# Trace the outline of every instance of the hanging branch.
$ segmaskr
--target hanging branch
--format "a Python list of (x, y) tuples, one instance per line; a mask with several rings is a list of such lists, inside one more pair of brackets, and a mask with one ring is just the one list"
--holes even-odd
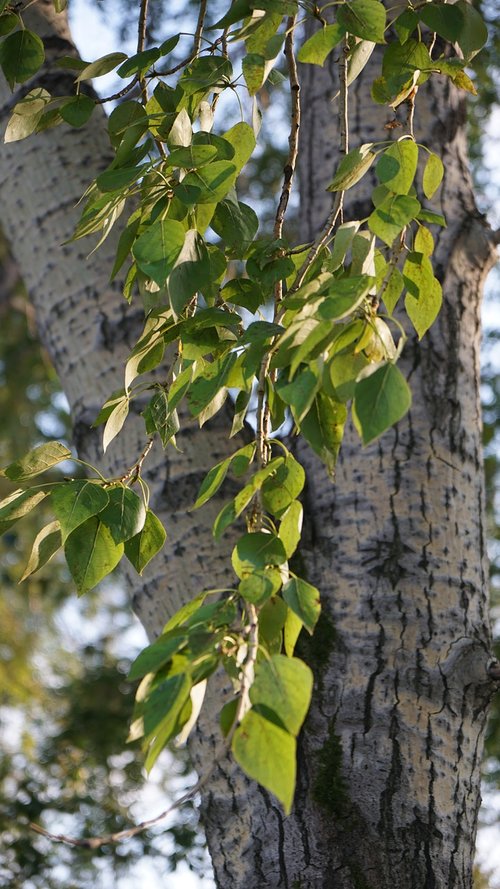
[[(141, 0), (140, 7), (140, 12), (138, 26), (137, 53), (143, 52), (146, 40), (147, 17), (149, 0)], [(147, 89), (147, 82), (144, 75), (140, 75), (139, 78), (144, 105), (148, 101)]]
[[(288, 139), (289, 150), (284, 169), (283, 185), (277, 207), (273, 232), (274, 239), (278, 240), (282, 237), (284, 221), (292, 188), (297, 161), (301, 115), (300, 96), (300, 85), (296, 60), (294, 52), (294, 30), (296, 23), (296, 16), (290, 16), (287, 21), (284, 53), (287, 59), (291, 98), (290, 130)], [(257, 395), (258, 400), (257, 413), (257, 450), (260, 469), (265, 466), (269, 457), (267, 442), (270, 422), (269, 409), (266, 399), (266, 382), (268, 374), (271, 355), (269, 350), (262, 360), (258, 382)], [(280, 279), (275, 285), (274, 292), (274, 322), (278, 317), (280, 304), (283, 294), (283, 283)]]
[[(323, 229), (318, 235), (313, 244), (290, 289), (291, 293), (296, 291), (303, 283), (307, 273), (322, 249), (330, 239), (343, 210), (344, 190), (336, 192), (331, 211)], [(349, 152), (348, 98), (347, 70), (348, 66), (348, 46), (346, 37), (344, 43), (342, 55), (339, 61), (339, 73), (340, 81), (339, 106), (340, 151), (345, 155)]]

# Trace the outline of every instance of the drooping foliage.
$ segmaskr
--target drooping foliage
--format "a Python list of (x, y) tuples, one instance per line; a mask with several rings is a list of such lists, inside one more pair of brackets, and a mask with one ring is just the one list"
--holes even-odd
[[(88, 81), (115, 70), (124, 85), (107, 125), (115, 159), (90, 187), (74, 239), (96, 235), (100, 244), (117, 222), (122, 228), (112, 277), (124, 273), (124, 298), (142, 300), (146, 315), (144, 331), (126, 363), (123, 388), (111, 394), (95, 422), (103, 425), (103, 447), (108, 448), (127, 420), (131, 402), (150, 393), (144, 417), (144, 450), (118, 478), (107, 479), (93, 466), (89, 478), (45, 482), (46, 474), (72, 456), (65, 445), (53, 440), (10, 462), (2, 474), (17, 487), (0, 505), (0, 530), (6, 531), (40, 504), (50, 505), (54, 518), (37, 534), (24, 576), (29, 577), (62, 549), (79, 594), (89, 592), (126, 557), (140, 574), (164, 544), (166, 531), (151, 509), (142, 467), (154, 443), (175, 447), (181, 401), (201, 427), (223, 408), (230, 391), (236, 393), (230, 437), (239, 435), (254, 414), (254, 438), (208, 472), (193, 507), (202, 508), (231, 473), (239, 487), (213, 523), (216, 541), (238, 519), (247, 523), (231, 554), (235, 578), (232, 589), (199, 591), (133, 664), (130, 678), (140, 679), (131, 738), (142, 738), (149, 769), (165, 745), (193, 722), (193, 695), (220, 666), (226, 670), (235, 692), (221, 712), (221, 728), (238, 764), (290, 809), (294, 793), (296, 738), (307, 711), (312, 689), (312, 672), (293, 652), (300, 631), (313, 632), (320, 613), (320, 592), (292, 570), (291, 560), (300, 544), (304, 469), (276, 435), (287, 419), (333, 473), (349, 412), (364, 445), (374, 441), (405, 415), (411, 404), (411, 391), (397, 364), (409, 331), (421, 339), (435, 320), (442, 302), (441, 286), (432, 269), (433, 227), (447, 224), (434, 200), (444, 174), (441, 158), (414, 138), (413, 116), (420, 86), (431, 77), (446, 77), (458, 88), (474, 94), (475, 86), (465, 69), (486, 41), (486, 29), (478, 12), (464, 0), (451, 5), (433, 1), (388, 11), (379, 0), (352, 0), (334, 7), (299, 6), (296, 0), (236, 0), (215, 22), (207, 3), (199, 3), (197, 26), (180, 63), (171, 55), (186, 38), (174, 34), (158, 45), (148, 45), (148, 3), (144, 0), (138, 5), (138, 50), (131, 56), (117, 51), (89, 63), (65, 56), (57, 63), (74, 73), (75, 92), (55, 97), (34, 80), (45, 58), (42, 40), (23, 25), (23, 11), (0, 2), (0, 65), (11, 87), (27, 84), (8, 122), (5, 138), (10, 143), (57, 125), (83, 126), (91, 119), (96, 100), (83, 90)], [(286, 231), (285, 219), (299, 151), (300, 81), (297, 63), (322, 66), (328, 58), (338, 67), (339, 163), (329, 187), (332, 209), (310, 244), (295, 243)], [(262, 113), (258, 98), (266, 84), (283, 78), (275, 67), (284, 52), (290, 93), (289, 150), (272, 228), (263, 231), (253, 208), (238, 198), (237, 180), (256, 149)], [(387, 116), (387, 140), (350, 146), (348, 128), (349, 89), (376, 50), (381, 64), (371, 94)], [(363, 220), (344, 215), (344, 194), (375, 170), (371, 213)], [(296, 32), (304, 14), (317, 27), (297, 48)], [(406, 108), (405, 125), (393, 127), (395, 109)], [(227, 127), (228, 113), (238, 119)], [(67, 4), (54, 0), (57, 12)]]

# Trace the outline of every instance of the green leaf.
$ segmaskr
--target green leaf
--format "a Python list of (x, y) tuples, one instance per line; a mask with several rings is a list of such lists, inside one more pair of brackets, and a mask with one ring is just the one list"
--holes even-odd
[(294, 554), (300, 541), (301, 535), (303, 516), (303, 509), (302, 504), (295, 499), (288, 507), (281, 517), (279, 532), (279, 537), (283, 544), (288, 560)]
[(251, 16), (253, 12), (253, 3), (249, 0), (234, 0), (226, 14), (207, 30), (224, 29), (246, 17)]
[(240, 475), (246, 469), (253, 458), (255, 451), (255, 446), (253, 443), (243, 447), (238, 450), (231, 456), (222, 461), (210, 469), (202, 483), (196, 500), (193, 509), (197, 509), (206, 503), (217, 492), (225, 478), (228, 470), (230, 466), (233, 462), (241, 468)]
[(120, 63), (126, 61), (128, 58), (126, 54), (121, 52), (114, 52), (105, 55), (88, 65), (80, 72), (76, 79), (77, 82), (93, 79), (104, 75), (115, 69)]
[(300, 430), (308, 442), (325, 464), (329, 473), (333, 474), (344, 433), (344, 428), (347, 417), (347, 410), (345, 405), (330, 398), (323, 392), (319, 391), (311, 408), (300, 424)]
[(411, 392), (405, 379), (400, 370), (393, 363), (386, 363), (367, 376), (357, 382), (353, 406), (353, 419), (356, 427), (365, 445), (376, 439), (401, 419), (407, 412), (411, 405)]
[(353, 221), (344, 223), (338, 227), (335, 236), (331, 253), (328, 264), (329, 269), (333, 271), (339, 268), (343, 263), (347, 253), (351, 246), (354, 237), (360, 226), (360, 221)]
[(62, 546), (61, 532), (59, 522), (55, 521), (44, 527), (37, 535), (34, 541), (31, 553), (27, 565), (19, 582), (23, 581), (38, 570), (49, 561), (52, 557)]
[(132, 252), (139, 268), (159, 286), (163, 286), (172, 270), (184, 244), (185, 234), (184, 226), (178, 221), (168, 218), (153, 223), (139, 236), (132, 248)]
[(176, 411), (171, 409), (169, 405), (167, 394), (164, 389), (159, 389), (149, 403), (149, 413), (154, 429), (159, 433), (164, 449), (175, 436), (180, 428), (178, 416)]
[(324, 26), (305, 41), (298, 53), (297, 58), (299, 62), (319, 65), (323, 66), (326, 59), (329, 54), (342, 39), (345, 33), (345, 28), (336, 23)]
[(289, 609), (283, 599), (278, 596), (274, 596), (265, 603), (261, 608), (259, 612), (259, 641), (264, 644), (270, 652), (280, 653), (282, 646), (282, 633), (287, 617)]
[(262, 501), (265, 509), (276, 517), (280, 517), (301, 492), (305, 482), (305, 473), (302, 467), (289, 452), (284, 461), (276, 470), (273, 475), (265, 480), (262, 486)]
[(232, 750), (235, 760), (247, 774), (276, 796), (283, 805), (286, 813), (290, 813), (295, 787), (296, 763), (296, 741), (290, 734), (264, 718), (254, 711), (250, 710), (235, 731), (232, 743)]
[(280, 377), (276, 388), (279, 396), (283, 402), (291, 407), (294, 419), (298, 423), (300, 423), (309, 410), (320, 387), (321, 383), (320, 375), (318, 369), (313, 364), (298, 372), (292, 382), (283, 382), (284, 378)]
[(136, 74), (141, 74), (148, 70), (159, 59), (162, 54), (160, 48), (156, 47), (151, 48), (137, 53), (130, 57), (118, 68), (117, 73), (121, 78), (126, 78)]
[(405, 307), (408, 315), (420, 339), (436, 319), (442, 304), (442, 289), (440, 284), (434, 276), (430, 260), (423, 253), (409, 253), (403, 269), (403, 278), (408, 292), (405, 301)]
[(5, 498), (0, 503), (0, 535), (6, 531), (16, 522), (27, 514), (51, 492), (48, 490), (37, 490), (35, 487), (27, 490), (18, 489)]
[(65, 545), (65, 554), (69, 569), (80, 595), (84, 594), (92, 589), (115, 568), (122, 556), (124, 551), (123, 544), (115, 544), (108, 528), (95, 516), (75, 529), (68, 538)]
[(35, 130), (46, 106), (51, 99), (50, 95), (44, 88), (38, 88), (31, 91), (19, 102), (15, 106), (8, 122), (4, 136), (4, 142), (8, 143), (21, 140), (32, 134)]
[(185, 234), (184, 242), (176, 259), (175, 264), (168, 278), (168, 291), (171, 305), (176, 317), (180, 315), (191, 298), (198, 291), (202, 289), (206, 281), (210, 277), (211, 269), (209, 256), (205, 242), (196, 229), (190, 229)]
[(250, 480), (229, 503), (225, 505), (216, 518), (213, 527), (213, 533), (216, 539), (219, 539), (222, 534), (231, 523), (236, 520), (247, 507), (257, 491), (261, 489), (265, 480), (274, 475), (280, 469), (284, 462), (283, 457), (272, 459), (265, 467), (256, 472)]
[(303, 626), (301, 619), (288, 607), (286, 621), (283, 630), (283, 643), (285, 652), (288, 657), (293, 657), (296, 643)]
[(412, 139), (404, 138), (396, 142), (383, 152), (378, 161), (376, 169), (376, 173), (380, 182), (388, 187), (392, 192), (402, 195), (408, 194), (413, 183), (418, 163), (418, 147)]
[(369, 217), (368, 222), (369, 229), (390, 247), (394, 241), (408, 224), (420, 213), (421, 205), (415, 198), (405, 195), (394, 196), (390, 195), (378, 205)]
[(257, 570), (246, 576), (241, 580), (238, 589), (240, 594), (245, 600), (254, 604), (260, 606), (278, 592), (282, 584), (281, 571), (277, 568), (267, 568), (269, 569)]
[(432, 234), (429, 229), (424, 226), (419, 225), (414, 242), (414, 248), (415, 252), (421, 253), (425, 256), (430, 257), (434, 250), (434, 239)]
[(217, 203), (225, 197), (234, 184), (236, 169), (234, 162), (222, 161), (215, 161), (202, 167), (198, 170), (192, 171), (187, 174), (179, 185), (175, 186), (175, 193), (180, 200), (189, 206), (197, 204)]
[(388, 313), (392, 315), (399, 299), (404, 288), (404, 280), (401, 273), (397, 267), (392, 267), (387, 283), (383, 291), (382, 297)]
[(143, 500), (131, 490), (123, 485), (119, 485), (108, 489), (109, 503), (99, 514), (99, 519), (108, 529), (115, 543), (120, 544), (139, 534), (144, 527), (146, 516), (146, 510)]
[(131, 148), (148, 128), (148, 117), (143, 107), (139, 102), (128, 100), (119, 104), (111, 113), (108, 122), (108, 129), (112, 145), (116, 150), (122, 142), (128, 142)]
[(393, 26), (399, 38), (400, 43), (404, 44), (415, 30), (419, 21), (417, 13), (411, 9), (407, 8), (398, 17), (394, 22)]
[(216, 145), (206, 144), (196, 145), (192, 144), (188, 146), (175, 148), (170, 153), (167, 159), (168, 165), (185, 169), (191, 169), (204, 166), (217, 158), (218, 152)]
[(163, 546), (167, 536), (165, 529), (162, 523), (152, 511), (147, 509), (144, 525), (141, 531), (129, 539), (125, 541), (124, 548), (125, 554), (140, 576), (146, 566), (156, 554), (160, 551)]
[(353, 398), (356, 379), (361, 371), (367, 366), (368, 361), (363, 353), (356, 354), (350, 351), (346, 351), (348, 352), (335, 354), (329, 365), (329, 375), (335, 397), (339, 401), (345, 403)]
[(441, 214), (436, 213), (425, 208), (421, 208), (417, 216), (418, 220), (432, 224), (438, 225), (446, 227), (446, 222), (445, 217)]
[(242, 60), (242, 68), (243, 74), (248, 90), (250, 96), (255, 95), (264, 83), (269, 72), (270, 68), (270, 63), (263, 56), (256, 53), (247, 53)]
[(93, 99), (83, 94), (79, 94), (60, 106), (59, 113), (65, 122), (76, 128), (83, 126), (89, 120), (96, 105)]
[(378, 43), (385, 43), (386, 10), (380, 0), (350, 0), (352, 1), (340, 4), (337, 11), (337, 20), (348, 32), (364, 39)]
[(465, 0), (458, 0), (454, 7), (463, 15), (463, 26), (457, 39), (457, 41), (464, 55), (465, 60), (468, 64), (483, 47), (486, 43), (488, 38), (488, 31), (482, 16), (475, 7)]
[[(130, 401), (128, 395), (126, 394), (117, 400), (107, 418), (103, 433), (103, 452), (105, 453), (110, 443), (120, 431), (124, 424), (129, 412)], [(96, 423), (99, 419), (98, 416)]]
[(208, 132), (200, 131), (192, 134), (192, 141), (193, 147), (211, 147), (215, 149), (216, 153), (212, 160), (232, 160), (235, 155), (235, 150), (232, 144), (222, 137)]
[(13, 481), (26, 481), (46, 471), (61, 462), (72, 457), (71, 452), (62, 444), (56, 441), (52, 441), (37, 447), (29, 452), (21, 459), (12, 463), (3, 470), (0, 471), (0, 475), (5, 476)]
[(218, 203), (213, 217), (210, 224), (212, 229), (218, 234), (230, 249), (237, 252), (237, 256), (243, 256), (248, 246), (253, 240), (258, 231), (259, 223), (257, 215), (251, 207), (230, 197)]
[(323, 319), (339, 321), (350, 315), (354, 310), (360, 306), (363, 300), (371, 291), (375, 283), (374, 276), (363, 274), (333, 280), (324, 299), (320, 303), (316, 314)]
[(54, 487), (51, 496), (51, 502), (56, 516), (60, 524), (63, 544), (73, 530), (93, 516), (101, 512), (108, 505), (109, 497), (103, 487), (98, 484), (84, 480), (68, 481)]
[(350, 151), (342, 160), (332, 181), (326, 190), (333, 191), (347, 190), (357, 183), (364, 175), (370, 167), (376, 157), (375, 153), (371, 151), (374, 143), (366, 143)]
[(424, 169), (422, 185), (425, 196), (429, 199), (431, 199), (439, 187), (443, 178), (444, 172), (444, 167), (440, 157), (434, 153), (430, 152)]
[(236, 574), (241, 579), (256, 569), (263, 569), (274, 566), (278, 566), (286, 562), (286, 553), (282, 541), (274, 535), (260, 531), (246, 533), (237, 542), (232, 554), (232, 563)]
[(281, 726), (291, 734), (297, 737), (309, 708), (313, 685), (313, 675), (311, 669), (302, 661), (296, 658), (290, 658), (280, 654), (275, 654), (268, 660), (259, 661), (256, 666), (255, 678), (250, 690), (250, 700), (261, 715), (274, 721), (268, 714), (268, 710), (277, 716)]
[(154, 732), (154, 739), (149, 748), (145, 761), (145, 768), (149, 773), (160, 753), (170, 739), (176, 735), (182, 726), (181, 714), (189, 697), (192, 684), (191, 679), (188, 675), (180, 673), (168, 679), (154, 690), (144, 705), (143, 723), (146, 736)]
[[(426, 46), (420, 41), (410, 38), (402, 45), (395, 41), (390, 44), (385, 51), (382, 63), (382, 73), (385, 80), (385, 85), (389, 91), (390, 96), (396, 97), (402, 88), (406, 86), (411, 87), (415, 71), (430, 71), (433, 64)], [(382, 102), (386, 102), (386, 98), (382, 98)]]
[(214, 361), (204, 368), (204, 373), (194, 380), (189, 390), (187, 397), (188, 404), (190, 411), (193, 416), (199, 416), (218, 394), (222, 390), (226, 393), (225, 385), (230, 370), (236, 359), (236, 353), (232, 353)]
[(23, 29), (7, 36), (0, 44), (0, 65), (9, 84), (13, 90), (15, 83), (24, 83), (37, 73), (44, 61), (45, 55), (43, 41), (34, 33), (27, 29)]
[(236, 169), (236, 173), (233, 180), (233, 185), (236, 178), (247, 162), (250, 158), (256, 146), (256, 139), (252, 127), (244, 122), (239, 122), (223, 134), (223, 138), (234, 148), (234, 155), (232, 161)]
[(298, 577), (293, 577), (283, 586), (282, 595), (284, 600), (292, 611), (298, 616), (303, 624), (310, 634), (312, 634), (321, 612), (320, 595), (316, 587), (313, 586), (304, 580)]
[(120, 189), (124, 189), (141, 178), (149, 167), (149, 162), (138, 166), (126, 166), (115, 169), (109, 169), (100, 174), (96, 180), (96, 185), (101, 192), (111, 192)]
[[(13, 12), (8, 12), (0, 16), (0, 36), (2, 37), (8, 34), (17, 27), (20, 26), (21, 22), (19, 15)], [(0, 10), (2, 7), (0, 3)]]
[(188, 637), (187, 632), (176, 630), (163, 634), (153, 643), (142, 650), (132, 664), (127, 678), (130, 682), (142, 678), (150, 673), (156, 672), (163, 666), (186, 644)]
[(464, 28), (464, 16), (458, 5), (432, 2), (425, 4), (418, 12), (420, 19), (428, 26), (430, 30), (452, 43), (458, 40), (459, 36)]

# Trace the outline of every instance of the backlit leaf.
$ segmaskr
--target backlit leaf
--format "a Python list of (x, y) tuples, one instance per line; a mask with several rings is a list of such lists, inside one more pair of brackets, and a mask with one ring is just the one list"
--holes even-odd
[(268, 660), (263, 660), (257, 663), (254, 682), (250, 690), (250, 699), (254, 707), (258, 707), (260, 713), (269, 718), (267, 711), (272, 711), (278, 718), (282, 726), (295, 737), (299, 732), (308, 710), (312, 693), (313, 681), (312, 671), (303, 661), (278, 654), (273, 656)]
[(31, 553), (27, 565), (19, 582), (21, 582), (45, 565), (62, 546), (61, 532), (59, 522), (55, 521), (44, 527), (37, 535), (34, 541)]
[(140, 532), (125, 541), (124, 548), (125, 554), (138, 573), (141, 574), (146, 566), (151, 560), (162, 548), (167, 536), (164, 526), (154, 513), (149, 508), (146, 512), (144, 526)]
[(303, 45), (300, 49), (297, 56), (299, 62), (315, 64), (323, 66), (327, 57), (334, 47), (338, 45), (345, 33), (346, 28), (336, 24), (330, 24), (323, 27), (311, 36)]
[(119, 544), (130, 539), (141, 532), (144, 526), (146, 517), (146, 510), (143, 500), (129, 488), (122, 485), (118, 485), (107, 490), (109, 501), (107, 505), (99, 515), (99, 519), (108, 529), (115, 543)]
[(400, 370), (393, 363), (387, 363), (377, 368), (374, 372), (357, 382), (353, 406), (353, 417), (355, 425), (365, 445), (377, 438), (401, 419), (409, 410), (411, 403), (411, 392), (405, 379)]
[(320, 596), (319, 591), (313, 586), (304, 580), (298, 577), (293, 577), (284, 586), (282, 592), (283, 598), (292, 611), (298, 616), (310, 634), (314, 633), (313, 632), (321, 611)]
[(116, 545), (109, 530), (97, 517), (93, 517), (74, 530), (67, 540), (65, 546), (65, 555), (69, 569), (80, 595), (84, 594), (92, 589), (116, 567), (123, 554), (123, 544)]
[(370, 41), (381, 43), (385, 42), (386, 11), (382, 3), (377, 0), (351, 0), (351, 2), (339, 4), (337, 11), (337, 20), (349, 33)]
[(32, 450), (21, 459), (12, 463), (4, 470), (0, 471), (0, 475), (4, 475), (13, 481), (23, 481), (28, 480), (46, 471), (64, 460), (72, 458), (71, 452), (62, 444), (56, 441), (53, 441), (39, 446)]
[(286, 813), (290, 813), (295, 787), (296, 763), (296, 741), (289, 733), (265, 719), (253, 710), (250, 710), (235, 731), (232, 743), (232, 751), (236, 761), (248, 775), (276, 796), (283, 805)]
[(33, 488), (26, 490), (18, 489), (5, 498), (0, 503), (0, 535), (6, 531), (16, 522), (27, 514), (50, 493), (50, 489), (42, 490)]
[(25, 28), (8, 35), (0, 44), (0, 66), (11, 88), (14, 88), (15, 83), (23, 83), (31, 78), (40, 68), (44, 61), (45, 55), (43, 43), (39, 36)]
[(430, 153), (425, 166), (423, 176), (422, 185), (425, 196), (429, 199), (431, 199), (439, 187), (443, 178), (444, 172), (444, 167), (440, 157), (434, 153)]
[(85, 480), (74, 480), (54, 486), (51, 496), (51, 502), (56, 516), (60, 524), (63, 544), (72, 531), (91, 517), (101, 512), (108, 503), (108, 495), (101, 485)]

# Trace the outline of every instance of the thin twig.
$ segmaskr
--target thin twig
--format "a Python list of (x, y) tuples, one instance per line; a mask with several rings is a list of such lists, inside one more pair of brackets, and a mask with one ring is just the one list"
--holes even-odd
[[(291, 97), (291, 108), (288, 156), (284, 168), (284, 175), (282, 188), (276, 211), (273, 234), (276, 241), (282, 237), (284, 220), (288, 205), (296, 168), (301, 115), (300, 96), (300, 85), (294, 49), (294, 30), (297, 16), (290, 16), (287, 21), (284, 53), (287, 59)], [(265, 466), (269, 458), (268, 440), (270, 429), (270, 411), (266, 393), (266, 382), (268, 378), (272, 344), (271, 348), (264, 356), (261, 363), (257, 391), (257, 452), (260, 469)], [(283, 283), (280, 279), (274, 286), (274, 322), (278, 320), (279, 308), (283, 295)], [(257, 508), (254, 513), (253, 521), (256, 528), (262, 520), (263, 509), (259, 493), (257, 499)]]
[[(149, 0), (141, 0), (140, 5), (140, 11), (138, 25), (137, 54), (141, 53), (144, 49), (146, 40), (147, 20), (148, 6)], [(144, 75), (139, 75), (139, 78), (144, 106), (148, 100), (147, 86), (147, 82)]]
[(169, 69), (155, 73), (155, 77), (161, 77), (170, 76), (191, 63), (198, 55), (200, 51), (204, 24), (206, 14), (207, 0), (201, 0), (197, 24), (194, 36), (193, 48), (190, 54), (174, 66)]
[(300, 86), (294, 50), (294, 38), (295, 16), (291, 16), (287, 22), (287, 33), (284, 52), (288, 62), (289, 79), (291, 94), (291, 126), (288, 140), (289, 144), (289, 153), (284, 168), (284, 179), (280, 198), (277, 208), (273, 233), (275, 239), (280, 239), (282, 235), (284, 219), (288, 204), (293, 182), (298, 153), (298, 143), (301, 113), (300, 98)]
[(200, 5), (194, 40), (193, 48), (193, 52), (196, 56), (200, 53), (202, 35), (206, 13), (207, 4), (207, 0), (201, 0)]
[(248, 613), (250, 620), (250, 625), (248, 629), (248, 650), (241, 671), (241, 683), (236, 713), (228, 733), (214, 756), (213, 761), (209, 768), (192, 787), (179, 797), (166, 809), (157, 816), (143, 821), (133, 827), (111, 834), (80, 839), (69, 835), (53, 833), (34, 823), (30, 823), (29, 827), (34, 831), (52, 841), (89, 849), (98, 849), (105, 845), (112, 844), (134, 837), (142, 832), (159, 824), (175, 811), (201, 791), (211, 778), (216, 768), (229, 751), (234, 734), (238, 725), (246, 711), (248, 704), (249, 691), (253, 681), (253, 674), (258, 651), (258, 618), (257, 611), (254, 605), (248, 604)]
[[(306, 275), (322, 249), (330, 239), (343, 210), (344, 191), (338, 191), (335, 195), (331, 211), (323, 228), (315, 240), (288, 293), (294, 293), (302, 284)], [(339, 98), (339, 113), (340, 149), (343, 154), (347, 154), (349, 150), (348, 103), (348, 91), (347, 76), (348, 62), (347, 57), (348, 49), (346, 37), (344, 44), (342, 56), (339, 62), (340, 89)]]
[(132, 81), (124, 87), (119, 91), (109, 96), (102, 98), (95, 99), (96, 104), (101, 105), (111, 101), (117, 100), (121, 98), (131, 91), (134, 87), (139, 81), (138, 75), (135, 75)]
[[(258, 464), (260, 469), (264, 468), (268, 462), (269, 454), (268, 440), (270, 428), (270, 424), (269, 407), (266, 395), (266, 385), (271, 355), (269, 350), (264, 356), (261, 363), (257, 388), (257, 409), (256, 413), (257, 433), (256, 435)], [(254, 526), (258, 529), (262, 519), (262, 508), (260, 504), (258, 508), (254, 513), (253, 520)], [(256, 500), (260, 502), (260, 492), (257, 492)]]

